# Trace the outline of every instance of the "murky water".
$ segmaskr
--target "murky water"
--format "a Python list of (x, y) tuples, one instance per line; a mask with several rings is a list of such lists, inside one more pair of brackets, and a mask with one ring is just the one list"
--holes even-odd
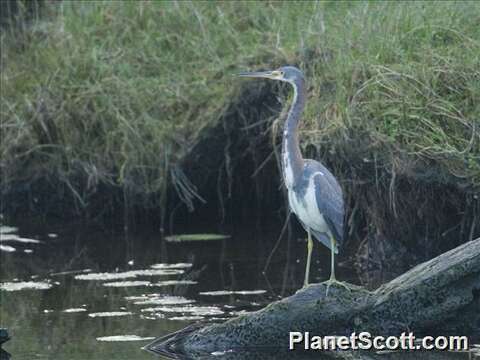
[[(274, 278), (271, 282), (262, 275), (260, 270), (266, 259), (248, 251), (248, 241), (243, 241), (241, 257), (227, 255), (231, 243), (237, 253), (239, 241), (235, 238), (201, 243), (168, 243), (161, 240), (158, 234), (126, 234), (120, 231), (87, 228), (83, 226), (62, 227), (24, 226), (18, 229), (4, 224), (1, 229), (0, 250), (1, 265), (0, 282), (1, 309), (0, 326), (7, 328), (12, 339), (2, 346), (16, 359), (153, 359), (153, 355), (140, 349), (155, 337), (170, 333), (198, 321), (222, 321), (233, 316), (258, 309), (279, 297), (281, 282)], [(277, 263), (273, 262), (270, 270), (277, 274)], [(294, 261), (300, 273), (302, 264)], [(294, 288), (285, 290), (285, 294), (292, 292)]]
[[(285, 260), (272, 261), (267, 276), (261, 274), (269, 253), (258, 249), (251, 238), (238, 237), (202, 243), (169, 243), (161, 240), (158, 234), (127, 234), (110, 230), (89, 228), (84, 226), (59, 227), (31, 226), (17, 228), (5, 225), (1, 228), (0, 255), (1, 262), (0, 283), (0, 327), (7, 327), (12, 339), (2, 346), (15, 359), (152, 359), (156, 357), (140, 348), (155, 338), (173, 332), (198, 321), (207, 322), (223, 321), (228, 318), (259, 309), (272, 301), (289, 294), (301, 286), (304, 262), (294, 256), (290, 257), (289, 271), (285, 271)], [(230, 354), (215, 354), (212, 358), (280, 358), (280, 354)], [(314, 266), (314, 277), (325, 278), (326, 274), (318, 271), (318, 265)], [(304, 254), (303, 244), (298, 245), (298, 254)], [(311, 358), (312, 354), (304, 356), (296, 353), (295, 358)], [(318, 258), (325, 260), (329, 257), (326, 252)], [(285, 358), (291, 358), (292, 354), (285, 354)]]

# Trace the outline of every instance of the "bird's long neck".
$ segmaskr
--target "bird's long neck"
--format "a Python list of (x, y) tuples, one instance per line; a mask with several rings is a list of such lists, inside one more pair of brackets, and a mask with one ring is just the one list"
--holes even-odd
[(298, 130), (299, 120), (305, 104), (305, 85), (303, 79), (299, 79), (294, 83), (292, 83), (294, 90), (294, 98), (284, 127), (282, 153), (282, 165), (285, 184), (289, 189), (294, 187), (296, 183), (300, 180), (303, 169), (304, 163), (300, 149), (298, 135)]

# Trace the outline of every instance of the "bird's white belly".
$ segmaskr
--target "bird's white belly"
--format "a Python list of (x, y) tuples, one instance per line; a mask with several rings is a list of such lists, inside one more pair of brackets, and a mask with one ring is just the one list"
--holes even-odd
[(294, 212), (304, 225), (318, 232), (323, 233), (329, 233), (329, 229), (327, 224), (325, 221), (323, 214), (321, 214), (318, 208), (315, 196), (315, 190), (313, 184), (309, 184), (308, 188), (303, 198), (304, 199), (299, 198), (295, 192), (289, 189), (288, 192), (289, 202), (291, 210)]

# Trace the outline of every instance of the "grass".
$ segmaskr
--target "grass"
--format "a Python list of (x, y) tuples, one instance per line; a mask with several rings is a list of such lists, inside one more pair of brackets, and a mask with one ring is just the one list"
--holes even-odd
[(323, 155), (329, 151), (347, 157), (354, 153), (367, 161), (379, 161), (384, 168), (407, 174), (431, 176), (435, 181), (458, 182), (475, 193), (480, 186), (480, 5), (475, 2), (302, 2), (143, 2), (46, 2), (43, 18), (1, 32), (1, 114), (2, 138), (1, 146), (2, 188), (43, 178), (61, 179), (80, 200), (100, 184), (114, 185), (145, 196), (158, 198), (169, 180), (170, 171), (192, 148), (204, 128), (218, 123), (232, 101), (238, 98), (245, 83), (231, 76), (239, 70), (270, 68), (285, 64), (296, 64), (305, 71), (309, 86), (309, 98), (302, 126), (302, 146), (314, 145)]

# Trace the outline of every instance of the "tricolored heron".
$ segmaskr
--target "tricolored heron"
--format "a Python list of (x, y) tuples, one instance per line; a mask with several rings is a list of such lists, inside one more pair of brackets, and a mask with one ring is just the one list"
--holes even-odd
[(305, 275), (304, 286), (308, 285), (312, 249), (313, 247), (312, 235), (324, 245), (331, 249), (331, 274), (327, 289), (332, 283), (336, 282), (334, 258), (343, 241), (344, 223), (344, 204), (342, 190), (337, 180), (328, 169), (319, 162), (309, 159), (303, 159), (299, 145), (298, 128), (300, 117), (305, 104), (306, 92), (305, 82), (303, 74), (297, 67), (285, 66), (273, 71), (251, 72), (243, 72), (237, 75), (244, 77), (272, 79), (289, 83), (294, 88), (294, 97), (284, 128), (282, 150), (282, 161), (283, 177), (288, 193), (289, 208), (294, 212), (308, 234), (307, 251), (307, 261)]

